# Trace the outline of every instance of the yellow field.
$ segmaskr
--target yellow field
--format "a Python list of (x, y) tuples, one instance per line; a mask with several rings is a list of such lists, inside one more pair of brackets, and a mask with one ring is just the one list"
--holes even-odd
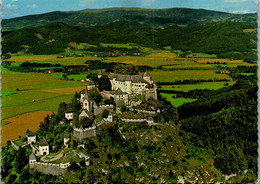
[(84, 64), (86, 60), (95, 60), (99, 58), (95, 57), (71, 57), (57, 58), (58, 55), (26, 55), (22, 56), (13, 56), (7, 60), (10, 61), (14, 61), (19, 63), (20, 62), (30, 61), (31, 62), (35, 61), (44, 63), (61, 64), (67, 64), (65, 65), (74, 64)]
[(256, 29), (243, 29), (243, 32), (248, 33), (254, 32)]
[(244, 61), (242, 60), (236, 60), (222, 59), (217, 59), (203, 58), (203, 59), (201, 58), (199, 59), (192, 59), (195, 61), (199, 63), (203, 63), (206, 64), (207, 62), (212, 63), (217, 62), (230, 64), (231, 63), (241, 63)]
[(40, 91), (45, 92), (59, 94), (64, 94), (68, 95), (73, 94), (76, 92), (78, 92), (86, 88), (85, 86), (80, 86), (76, 87), (62, 88), (49, 89), (43, 90)]
[(10, 61), (21, 62), (30, 61), (37, 61), (50, 60), (54, 59), (58, 56), (56, 55), (46, 55), (48, 56), (40, 55), (30, 55), (26, 56), (26, 55), (24, 56), (13, 56), (7, 60)]
[(48, 114), (52, 115), (52, 112), (48, 111), (39, 111), (35, 112), (27, 113), (17, 116), (4, 120), (2, 121), (7, 122), (12, 122), (9, 124), (1, 127), (1, 136), (2, 143), (1, 141), (1, 146), (4, 146), (8, 140), (12, 140), (18, 138), (19, 135), (23, 137), (24, 135), (25, 137), (26, 133), (27, 129), (28, 129), (33, 132), (37, 131), (39, 128), (40, 122), (43, 122), (44, 118)]
[(157, 65), (167, 65), (171, 64), (186, 65), (191, 64), (196, 65), (197, 63), (191, 60), (184, 58), (177, 59), (175, 56), (170, 56), (170, 52), (168, 51), (164, 51), (160, 52), (158, 51), (144, 57), (138, 56), (132, 56), (114, 57), (108, 58), (107, 62), (112, 62), (129, 64), (138, 65), (159, 66)]

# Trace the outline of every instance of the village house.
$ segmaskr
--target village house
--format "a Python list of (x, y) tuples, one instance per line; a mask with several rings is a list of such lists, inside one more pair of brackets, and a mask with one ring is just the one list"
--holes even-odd
[(102, 70), (100, 70), (98, 74), (98, 78), (101, 78), (102, 76)]
[(65, 118), (69, 120), (72, 120), (74, 115), (74, 112), (72, 111), (69, 111), (65, 112)]

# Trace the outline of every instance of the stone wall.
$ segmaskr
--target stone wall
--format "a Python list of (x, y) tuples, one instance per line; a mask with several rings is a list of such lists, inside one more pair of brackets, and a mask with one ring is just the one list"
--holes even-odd
[(71, 166), (70, 165), (69, 163), (64, 164), (60, 163), (60, 164), (47, 163), (39, 162), (34, 162), (36, 163), (30, 164), (30, 170), (38, 170), (36, 171), (41, 172), (45, 174), (58, 175), (65, 175), (67, 167)]
[(152, 88), (145, 91), (145, 99), (148, 100), (149, 98), (153, 98), (153, 99), (157, 100), (157, 88), (155, 87), (156, 88)]
[(144, 122), (145, 121), (149, 124), (154, 123), (154, 120), (142, 119), (133, 119), (125, 118), (121, 118), (121, 121), (128, 122)]
[(114, 110), (114, 105), (110, 104), (111, 105), (101, 105), (98, 107), (99, 106), (94, 106), (94, 115), (97, 115), (102, 114), (105, 109), (106, 109), (111, 112)]
[(150, 114), (156, 114), (156, 112), (154, 111), (143, 110), (139, 109), (134, 109), (132, 108), (128, 110), (133, 111), (134, 111), (134, 110), (138, 112)]
[(18, 151), (19, 150), (19, 146), (17, 145), (12, 141), (11, 142), (11, 146), (12, 146), (14, 150)]
[(86, 138), (88, 137), (92, 137), (96, 136), (97, 132), (97, 128), (101, 126), (102, 125), (107, 122), (105, 117), (103, 120), (102, 119), (99, 123), (98, 122), (96, 126), (94, 126), (87, 128), (83, 129), (82, 127), (80, 128), (73, 127), (73, 136), (79, 139), (81, 140), (79, 141), (81, 141)]
[(94, 126), (87, 128), (83, 129), (82, 127), (78, 128), (74, 127), (73, 130), (73, 136), (79, 139), (81, 140), (79, 141), (81, 141), (86, 138), (88, 137), (92, 137), (96, 136), (96, 126)]
[[(12, 145), (13, 149), (17, 150), (16, 151), (20, 149), (20, 147), (16, 144), (14, 142), (22, 139), (26, 139), (26, 137), (20, 137), (22, 138), (15, 139), (9, 142), (11, 142), (11, 147)], [(23, 147), (23, 146), (22, 145), (22, 147)]]

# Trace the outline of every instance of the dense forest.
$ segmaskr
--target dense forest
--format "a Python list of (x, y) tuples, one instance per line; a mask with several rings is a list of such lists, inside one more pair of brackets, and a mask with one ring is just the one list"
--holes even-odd
[[(20, 51), (24, 51), (25, 53), (42, 54), (53, 54), (64, 53), (65, 48), (69, 47), (69, 42), (84, 43), (98, 45), (97, 48), (88, 48), (92, 51), (107, 51), (110, 49), (99, 46), (100, 43), (134, 43), (139, 45), (158, 49), (167, 46), (171, 46), (172, 49), (185, 51), (200, 52), (214, 54), (221, 58), (240, 59), (250, 62), (255, 62), (257, 59), (256, 53), (254, 49), (256, 49), (256, 23), (244, 23), (228, 22), (224, 23), (192, 24), (188, 26), (182, 27), (175, 25), (170, 26), (163, 29), (159, 28), (153, 28), (148, 25), (140, 23), (136, 21), (116, 21), (118, 22), (109, 23), (105, 25), (99, 25), (85, 28), (83, 27), (75, 27), (62, 23), (51, 23), (38, 27), (26, 27), (10, 33), (4, 36), (2, 43), (3, 48), (2, 51), (4, 55), (9, 52), (14, 53)], [(137, 48), (127, 51), (131, 53), (140, 51)], [(253, 30), (249, 32), (243, 31), (246, 30)]]
[(199, 147), (207, 147), (207, 149), (212, 150), (216, 158), (215, 159), (214, 165), (225, 174), (229, 174), (244, 170), (251, 169), (256, 176), (257, 170), (257, 145), (257, 93), (258, 89), (257, 82), (256, 67), (243, 67), (239, 66), (230, 70), (233, 72), (253, 72), (255, 75), (240, 77), (230, 74), (238, 81), (235, 85), (217, 90), (203, 90), (196, 96), (198, 100), (194, 102), (184, 104), (178, 108), (178, 113), (180, 120), (182, 129), (185, 133), (187, 140)]

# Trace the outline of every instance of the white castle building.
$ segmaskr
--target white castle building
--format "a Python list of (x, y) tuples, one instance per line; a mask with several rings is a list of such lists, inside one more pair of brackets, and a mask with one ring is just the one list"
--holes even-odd
[(152, 79), (149, 73), (147, 71), (142, 75), (143, 74), (135, 75), (126, 75), (120, 74), (110, 73), (108, 77), (111, 83), (112, 89), (112, 91), (116, 91), (117, 89), (121, 89), (121, 91), (130, 95), (133, 94), (141, 95), (145, 95), (146, 99), (152, 98), (156, 100), (157, 100), (157, 88)]

